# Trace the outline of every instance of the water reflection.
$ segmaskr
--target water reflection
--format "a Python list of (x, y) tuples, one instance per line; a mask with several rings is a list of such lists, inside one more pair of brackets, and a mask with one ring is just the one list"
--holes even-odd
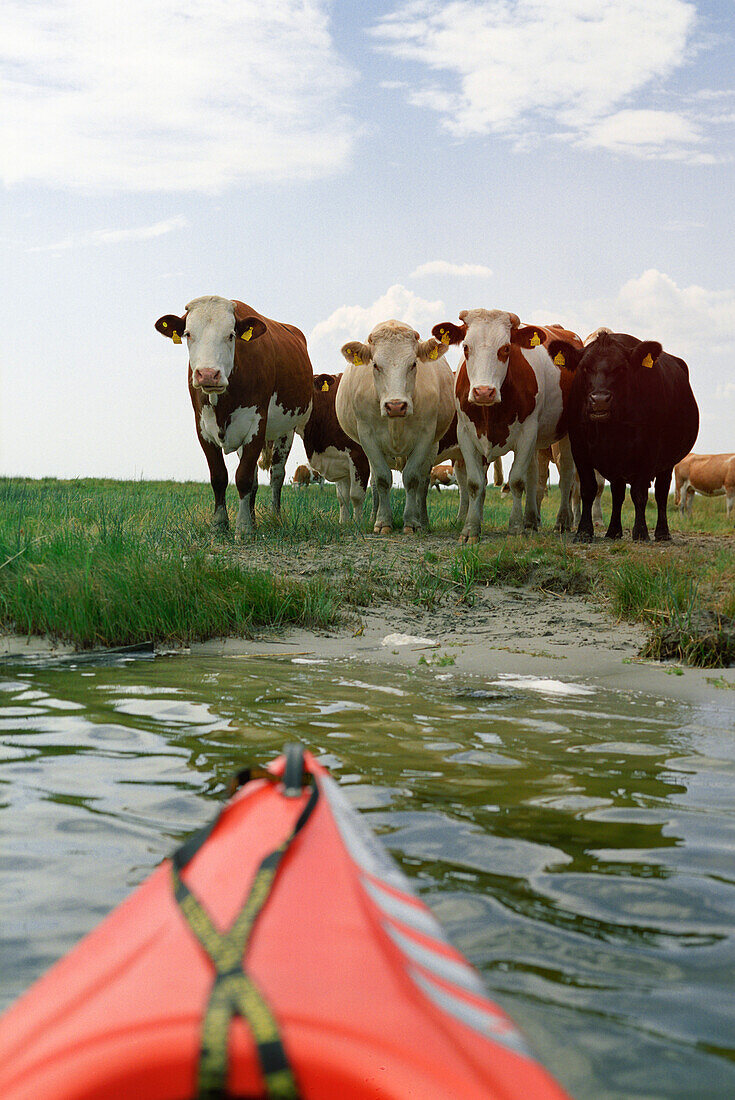
[(497, 996), (525, 1029), (542, 1058), (579, 1099), (611, 1097), (729, 1097), (735, 1094), (735, 996), (733, 983), (735, 908), (732, 714), (568, 684), (517, 677), (482, 684), (427, 670), (388, 672), (342, 662), (176, 658), (129, 662), (121, 657), (113, 668), (100, 663), (5, 667), (0, 695), (0, 1003), (7, 1003), (130, 891), (184, 834), (209, 818), (230, 774), (249, 759), (264, 760), (298, 736), (329, 766)]

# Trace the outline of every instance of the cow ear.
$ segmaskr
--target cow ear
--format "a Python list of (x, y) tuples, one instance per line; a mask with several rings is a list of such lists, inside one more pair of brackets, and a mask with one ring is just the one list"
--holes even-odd
[(547, 352), (556, 366), (563, 368), (569, 371), (575, 371), (578, 365), (582, 350), (577, 348), (563, 340), (552, 340), (546, 347)]
[(327, 392), (334, 386), (336, 379), (334, 375), (325, 373), (314, 375), (313, 383), (315, 391)]
[(420, 341), (418, 345), (417, 358), (422, 362), (429, 360), (436, 360), (445, 355), (448, 349), (448, 345), (440, 342), (434, 338), (430, 338), (425, 341)]
[(651, 369), (663, 351), (661, 343), (654, 341), (641, 341), (633, 350), (630, 356), (631, 365), (635, 368), (642, 367)]
[(173, 342), (178, 344), (182, 343), (182, 335), (185, 329), (186, 321), (185, 317), (178, 317), (175, 315), (164, 315), (155, 322), (155, 328), (163, 335), (173, 340)]
[(359, 341), (351, 341), (342, 346), (341, 352), (347, 362), (355, 365), (368, 364), (372, 358), (370, 348), (366, 345)]
[(464, 339), (467, 329), (465, 324), (459, 326), (449, 322), (443, 322), (432, 327), (432, 334), (437, 341), (447, 346), (459, 344)]
[(511, 329), (511, 343), (525, 349), (529, 349), (543, 345), (547, 335), (539, 328), (535, 326), (524, 326)]
[(252, 316), (242, 319), (238, 319), (235, 323), (235, 333), (238, 338), (247, 341), (253, 340), (263, 335), (267, 327), (262, 319)]

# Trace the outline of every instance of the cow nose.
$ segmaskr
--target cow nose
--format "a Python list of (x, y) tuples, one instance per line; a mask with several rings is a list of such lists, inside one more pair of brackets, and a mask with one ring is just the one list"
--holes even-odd
[(592, 413), (605, 413), (609, 412), (612, 398), (612, 394), (608, 391), (598, 391), (590, 393), (589, 398), (589, 408)]
[(408, 406), (406, 401), (393, 400), (391, 401), (386, 401), (384, 406), (388, 417), (405, 417), (407, 412)]
[(470, 397), (472, 402), (481, 405), (489, 405), (495, 403), (497, 399), (497, 391), (496, 387), (484, 386), (477, 386), (472, 389)]
[(204, 388), (219, 388), (224, 384), (219, 370), (214, 368), (198, 368), (194, 370), (194, 383)]

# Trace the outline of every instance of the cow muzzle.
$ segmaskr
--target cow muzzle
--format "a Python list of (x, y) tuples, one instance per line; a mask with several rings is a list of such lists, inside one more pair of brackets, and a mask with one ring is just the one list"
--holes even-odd
[(606, 391), (592, 392), (588, 397), (587, 408), (589, 419), (595, 421), (603, 421), (609, 419), (611, 411), (612, 401), (612, 394)]
[(384, 415), (390, 418), (403, 418), (407, 415), (408, 405), (407, 401), (394, 400), (384, 402)]
[(193, 384), (195, 388), (200, 388), (206, 393), (222, 393), (227, 387), (226, 381), (219, 370), (212, 368), (198, 368), (193, 371)]
[(496, 387), (484, 386), (478, 386), (472, 388), (470, 392), (470, 402), (482, 406), (490, 406), (498, 403), (500, 399)]

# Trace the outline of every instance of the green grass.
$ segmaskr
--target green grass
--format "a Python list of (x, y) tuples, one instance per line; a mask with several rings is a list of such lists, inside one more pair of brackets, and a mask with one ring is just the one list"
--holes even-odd
[[(541, 533), (521, 536), (507, 535), (510, 500), (491, 487), (486, 496), (484, 540), (472, 548), (457, 545), (457, 492), (429, 493), (433, 536), (374, 538), (369, 531), (369, 504), (358, 523), (342, 529), (334, 488), (284, 489), (282, 520), (271, 517), (267, 486), (258, 492), (258, 534), (247, 543), (236, 543), (231, 533), (211, 534), (212, 491), (203, 483), (28, 480), (0, 478), (0, 621), (6, 630), (51, 635), (84, 647), (147, 641), (183, 643), (220, 635), (251, 636), (259, 630), (293, 624), (326, 628), (348, 611), (383, 600), (432, 608), (444, 603), (472, 603), (480, 585), (523, 586), (552, 593), (588, 596), (607, 605), (613, 615), (646, 623), (650, 632), (647, 654), (720, 668), (735, 662), (735, 526), (726, 520), (723, 499), (695, 499), (693, 518), (683, 517), (670, 504), (670, 527), (684, 536), (674, 545), (595, 542), (581, 547), (551, 531), (559, 497), (554, 487), (543, 504)], [(402, 519), (403, 492), (393, 491), (393, 508), (397, 527)], [(629, 533), (634, 513), (628, 501), (623, 512), (623, 528)], [(232, 522), (237, 496), (231, 487), (229, 500)], [(603, 497), (603, 512), (609, 517), (609, 489)]]

